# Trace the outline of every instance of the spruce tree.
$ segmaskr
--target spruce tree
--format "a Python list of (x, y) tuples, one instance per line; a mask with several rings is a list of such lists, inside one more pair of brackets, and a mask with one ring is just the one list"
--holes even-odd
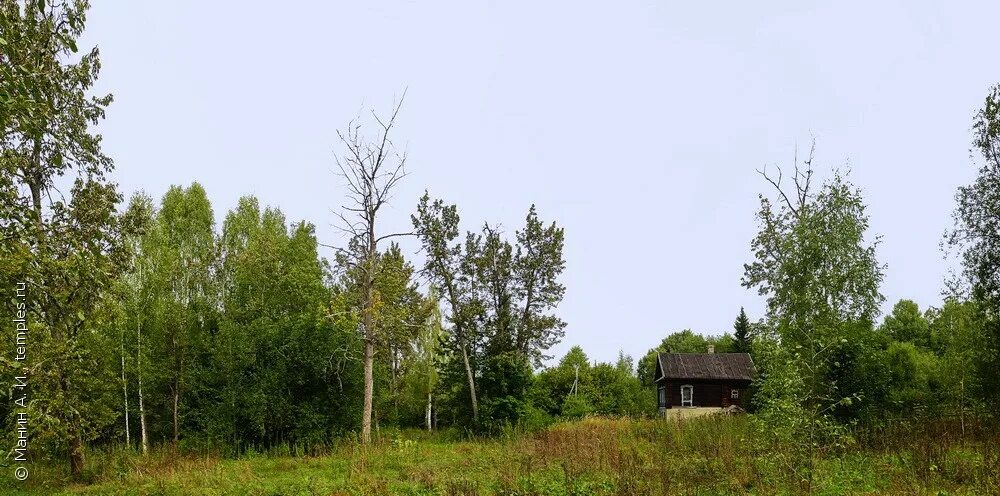
[(742, 306), (740, 312), (734, 323), (734, 327), (735, 347), (734, 351), (742, 353), (749, 353), (751, 348), (750, 343), (750, 323), (743, 307)]

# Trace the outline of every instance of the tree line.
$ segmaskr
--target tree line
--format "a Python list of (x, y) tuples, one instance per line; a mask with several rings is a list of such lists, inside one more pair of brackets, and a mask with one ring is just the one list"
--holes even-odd
[[(28, 403), (0, 405), (8, 442), (18, 413), (28, 412), (33, 457), (68, 460), (73, 476), (83, 474), (88, 449), (123, 444), (142, 453), (155, 448), (237, 454), (283, 446), (297, 453), (313, 452), (346, 437), (369, 443), (374, 432), (401, 428), (446, 429), (459, 434), (490, 434), (588, 415), (652, 415), (656, 407), (652, 376), (657, 352), (750, 352), (760, 373), (754, 384), (754, 419), (774, 442), (797, 446), (778, 457), (808, 478), (816, 450), (849, 443), (853, 426), (932, 415), (984, 416), (996, 408), (1000, 315), (1000, 85), (991, 89), (972, 126), (979, 175), (956, 193), (955, 223), (943, 242), (957, 255), (964, 271), (950, 282), (941, 305), (923, 311), (904, 299), (879, 323), (885, 265), (877, 256), (878, 237), (869, 232), (866, 198), (845, 172), (834, 169), (821, 181), (811, 155), (788, 170), (760, 171), (766, 188), (756, 215), (759, 227), (741, 283), (766, 298), (766, 313), (753, 321), (740, 308), (731, 333), (674, 332), (637, 361), (621, 353), (615, 363), (594, 363), (576, 346), (551, 367), (543, 367), (553, 346), (564, 338), (566, 324), (555, 311), (564, 296), (564, 230), (529, 206), (523, 224), (511, 231), (476, 218), (474, 230), (463, 226), (459, 207), (427, 192), (415, 205), (409, 232), (381, 232), (381, 215), (397, 184), (406, 178), (406, 156), (392, 145), (401, 99), (386, 116), (374, 112), (340, 130), (336, 159), (346, 196), (334, 215), (345, 239), (327, 260), (313, 223), (287, 220), (282, 212), (247, 195), (218, 224), (208, 194), (198, 183), (172, 187), (158, 200), (139, 192), (126, 201), (110, 178), (114, 165), (94, 129), (112, 100), (111, 95), (90, 96), (100, 70), (100, 52), (76, 47), (86, 21), (87, 3), (1, 1), (0, 13), (0, 282), (7, 288), (28, 284), (29, 347), (25, 361), (14, 360), (13, 339), (4, 340), (2, 385), (13, 395), (15, 375), (29, 376)], [(410, 260), (396, 242), (404, 236), (418, 241), (421, 255)], [(16, 306), (4, 304), (0, 317), (11, 323)]]

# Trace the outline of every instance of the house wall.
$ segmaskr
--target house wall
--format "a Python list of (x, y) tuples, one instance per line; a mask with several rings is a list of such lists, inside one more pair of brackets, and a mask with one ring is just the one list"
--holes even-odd
[[(659, 400), (659, 387), (666, 387), (667, 405), (660, 404), (660, 409), (681, 407), (681, 388), (684, 384), (693, 386), (693, 407), (724, 407), (735, 405), (743, 407), (749, 391), (749, 383), (742, 381), (715, 381), (693, 380), (677, 380), (673, 381), (663, 381), (658, 384), (658, 402)], [(730, 398), (733, 390), (738, 391), (738, 399)]]

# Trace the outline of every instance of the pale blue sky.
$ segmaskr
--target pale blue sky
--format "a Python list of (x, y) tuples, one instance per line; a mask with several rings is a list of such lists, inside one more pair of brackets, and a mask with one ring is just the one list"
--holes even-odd
[(566, 296), (557, 313), (569, 323), (565, 340), (554, 353), (580, 343), (591, 358), (613, 360), (620, 348), (638, 358), (670, 331), (686, 328), (713, 333), (729, 330), (741, 304), (755, 320), (763, 312), (763, 300), (739, 283), (754, 232), (758, 193), (767, 189), (755, 170), (766, 164), (790, 164), (796, 143), (803, 154), (815, 134), (820, 169), (848, 163), (870, 206), (872, 231), (885, 237), (878, 254), (888, 264), (885, 308), (904, 296), (925, 305), (938, 303), (947, 266), (937, 245), (949, 222), (955, 188), (973, 176), (969, 153), (971, 117), (1000, 73), (996, 63), (998, 2), (842, 2), (814, 8), (810, 2), (406, 2), (94, 2), (84, 46), (100, 45), (104, 69), (100, 85), (117, 97), (102, 127), (106, 150), (117, 162), (115, 177), (127, 194), (141, 188), (158, 199), (169, 185), (199, 181), (207, 188), (219, 220), (245, 193), (282, 208), (289, 219), (315, 222), (322, 243), (342, 243), (330, 223), (345, 190), (332, 171), (335, 133), (366, 104), (386, 110), (406, 86), (409, 90), (397, 135), (410, 153), (409, 173), (382, 219), (385, 232), (409, 226), (409, 215), (423, 189), (458, 204), (466, 228), (474, 229), (486, 220), (516, 229), (533, 201), (543, 218), (566, 227)]

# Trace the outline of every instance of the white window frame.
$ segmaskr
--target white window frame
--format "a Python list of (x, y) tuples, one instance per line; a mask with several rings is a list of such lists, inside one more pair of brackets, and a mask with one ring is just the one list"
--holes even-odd
[[(693, 385), (687, 384), (689, 385), (681, 385), (681, 406), (693, 406)], [(689, 391), (688, 398), (685, 401), (685, 389)]]
[(731, 392), (731, 399), (739, 399), (739, 390), (737, 389), (732, 389)]

